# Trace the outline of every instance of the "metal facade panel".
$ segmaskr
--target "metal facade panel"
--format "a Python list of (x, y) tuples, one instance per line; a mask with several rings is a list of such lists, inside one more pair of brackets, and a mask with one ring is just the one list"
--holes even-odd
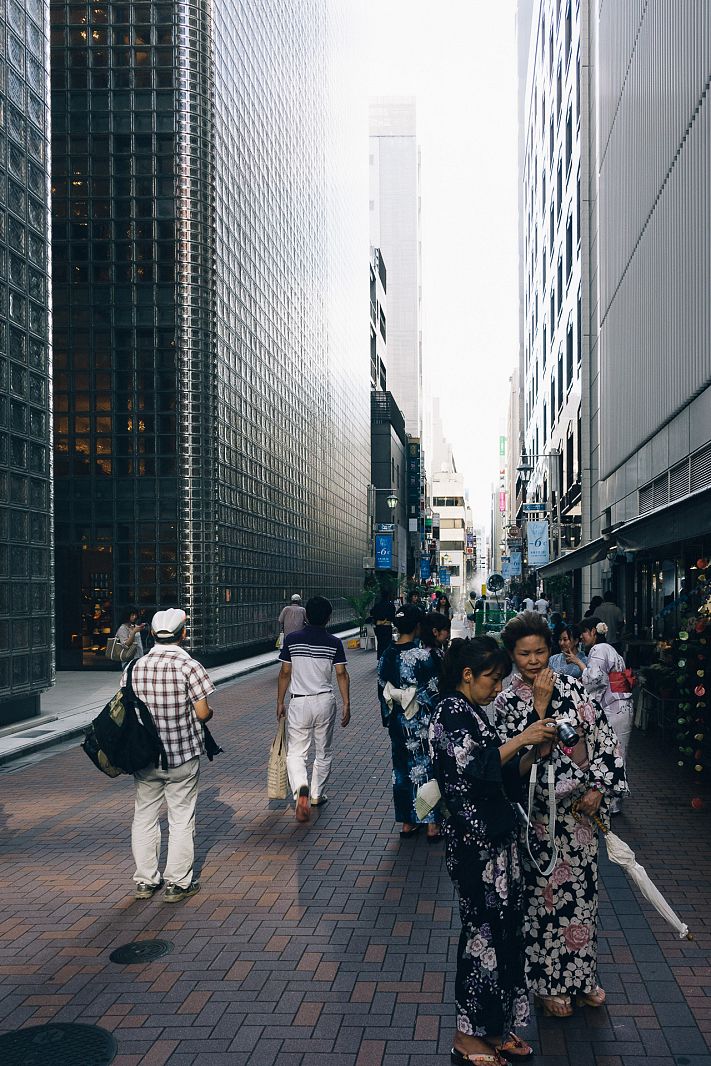
[(709, 272), (708, 236), (711, 211), (708, 194), (711, 113), (706, 94), (711, 76), (711, 5), (665, 0), (650, 0), (644, 7), (637, 32), (633, 34), (632, 5), (604, 5), (600, 29), (600, 314), (601, 474), (606, 478), (698, 392), (711, 379), (711, 320), (707, 295)]

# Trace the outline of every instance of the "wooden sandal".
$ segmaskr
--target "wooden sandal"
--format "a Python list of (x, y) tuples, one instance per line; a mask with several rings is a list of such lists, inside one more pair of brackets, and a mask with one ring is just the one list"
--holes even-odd
[(576, 999), (577, 1005), (582, 1006), (587, 1006), (593, 1008), (598, 1008), (604, 1005), (606, 1001), (606, 992), (599, 986), (590, 992), (579, 994)]
[(533, 1048), (511, 1031), (506, 1039), (501, 1044), (496, 1047), (496, 1051), (503, 1057), (512, 1062), (526, 1061), (534, 1057), (534, 1052)]
[(573, 1010), (571, 997), (562, 995), (546, 996), (535, 995), (534, 1000), (535, 1004), (543, 1009), (544, 1017), (554, 1017), (563, 1018), (572, 1016)]
[(499, 1055), (497, 1050), (493, 1048), (491, 1054), (473, 1052), (467, 1055), (452, 1047), (450, 1055), (450, 1061), (453, 1066), (467, 1066), (468, 1063), (472, 1066), (507, 1066), (506, 1060)]

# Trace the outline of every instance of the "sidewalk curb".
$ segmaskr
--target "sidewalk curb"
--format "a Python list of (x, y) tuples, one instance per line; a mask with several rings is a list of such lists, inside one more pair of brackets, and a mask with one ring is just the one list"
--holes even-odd
[[(56, 746), (69, 740), (75, 739), (84, 735), (88, 726), (88, 722), (80, 726), (72, 726), (62, 733), (58, 733), (50, 737), (35, 741), (20, 749), (10, 752), (0, 753), (0, 766), (4, 766), (27, 756)], [(277, 664), (279, 659), (275, 659), (239, 670), (214, 682), (217, 689), (240, 678)], [(34, 722), (29, 719), (26, 728), (30, 729), (34, 727)], [(97, 715), (102, 708), (98, 708)]]

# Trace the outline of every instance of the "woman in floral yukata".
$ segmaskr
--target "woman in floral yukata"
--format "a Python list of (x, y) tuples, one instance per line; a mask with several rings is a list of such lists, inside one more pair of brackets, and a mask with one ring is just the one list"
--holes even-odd
[(518, 841), (518, 820), (512, 798), (518, 798), (521, 778), (530, 771), (534, 753), (520, 754), (525, 747), (539, 744), (541, 753), (550, 752), (556, 724), (537, 719), (503, 745), (482, 709), (501, 692), (501, 681), (511, 670), (509, 657), (490, 636), (466, 640), (454, 639), (446, 655), (442, 681), (443, 696), (436, 707), (429, 729), (434, 772), (449, 816), (443, 829), (447, 847), (447, 868), (459, 895), (462, 929), (459, 942), (455, 990), (457, 1026), (451, 1053), (452, 1066), (499, 1066), (507, 1060), (520, 1061), (532, 1058), (533, 1049), (514, 1033), (516, 1028), (528, 1023), (529, 1013), (522, 940), (524, 888)]
[(427, 824), (427, 843), (437, 844), (440, 840), (439, 824), (441, 820), (438, 809), (433, 810), (422, 822), (417, 816), (414, 805), (418, 788), (433, 777), (428, 744), (428, 733), (431, 714), (439, 692), (438, 684), (441, 662), (427, 647), (422, 647), (417, 639), (423, 612), (413, 604), (406, 604), (396, 611), (394, 622), (399, 637), (386, 648), (378, 664), (378, 687), (383, 725), (390, 731), (393, 772), (392, 778), (395, 820), (402, 823), (401, 839), (415, 838), (423, 824)]
[(548, 716), (571, 724), (580, 738), (571, 747), (558, 740), (548, 759), (554, 770), (555, 842), (559, 854), (550, 875), (545, 875), (554, 856), (549, 837), (549, 792), (545, 773), (538, 773), (531, 817), (531, 855), (523, 848), (527, 895), (526, 919), (524, 928), (527, 978), (530, 987), (547, 1016), (566, 1017), (572, 1015), (574, 998), (580, 1006), (601, 1007), (606, 995), (597, 982), (598, 832), (589, 815), (607, 820), (610, 802), (627, 792), (623, 761), (615, 735), (598, 703), (589, 696), (581, 682), (571, 677), (555, 674), (548, 667), (551, 636), (544, 618), (527, 611), (508, 622), (501, 636), (518, 672), (510, 686), (495, 700), (496, 728), (503, 739), (518, 736), (525, 727)]

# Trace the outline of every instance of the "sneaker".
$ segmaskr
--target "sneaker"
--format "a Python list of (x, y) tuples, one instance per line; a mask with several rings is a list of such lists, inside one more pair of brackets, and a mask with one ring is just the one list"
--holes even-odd
[(182, 901), (197, 893), (200, 889), (200, 883), (194, 880), (188, 887), (184, 888), (174, 884), (167, 884), (164, 896), (164, 902), (174, 903)]
[(310, 801), (311, 807), (319, 807), (324, 805), (328, 802), (328, 798), (325, 794), (320, 797), (312, 797)]
[(307, 784), (300, 787), (296, 800), (295, 815), (297, 821), (304, 823), (310, 820), (309, 790)]
[(137, 900), (146, 900), (151, 899), (156, 892), (163, 886), (163, 880), (161, 879), (159, 883), (154, 885), (144, 882), (137, 882), (135, 885), (134, 898)]

